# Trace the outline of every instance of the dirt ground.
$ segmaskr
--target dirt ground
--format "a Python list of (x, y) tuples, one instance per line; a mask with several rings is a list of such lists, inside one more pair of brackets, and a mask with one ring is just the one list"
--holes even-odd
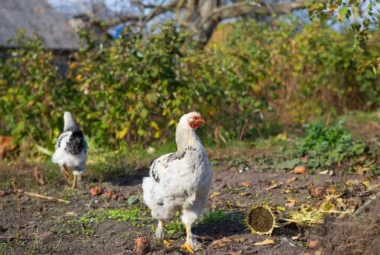
[[(183, 229), (172, 232), (165, 237), (175, 242), (171, 245), (165, 245), (154, 240), (153, 235), (156, 223), (150, 217), (149, 211), (141, 201), (141, 184), (143, 176), (148, 176), (147, 168), (141, 168), (128, 174), (99, 181), (84, 175), (80, 189), (72, 191), (66, 190), (64, 181), (49, 180), (43, 185), (38, 185), (33, 177), (34, 165), (8, 165), (7, 171), (0, 175), (0, 181), (7, 182), (3, 188), (8, 194), (0, 198), (0, 254), (92, 254), (113, 255), (132, 254), (136, 237), (147, 236), (151, 241), (151, 254), (183, 254), (179, 247), (185, 242), (185, 233)], [(245, 224), (246, 214), (251, 205), (265, 203), (286, 208), (294, 207), (308, 200), (318, 202), (319, 198), (310, 196), (309, 191), (309, 181), (315, 185), (334, 187), (340, 189), (344, 177), (325, 174), (308, 175), (308, 174), (297, 175), (290, 173), (263, 172), (249, 165), (247, 170), (241, 173), (234, 167), (228, 167), (227, 163), (222, 162), (213, 167), (214, 173), (211, 200), (207, 203), (206, 215), (212, 210), (223, 210), (226, 214), (219, 220), (198, 221), (193, 228), (193, 233), (198, 236), (202, 247), (196, 254), (274, 254), (289, 255), (310, 253), (314, 255), (314, 251), (306, 247), (309, 236), (309, 230), (292, 225), (275, 229), (270, 238), (274, 239), (274, 244), (261, 246), (253, 245), (268, 238), (268, 236), (253, 235)], [(17, 180), (20, 188), (31, 192), (68, 200), (69, 204), (22, 195), (19, 202), (12, 190), (8, 179), (14, 171), (18, 172)], [(120, 209), (127, 211), (137, 207), (138, 217), (131, 219), (124, 219), (108, 217), (90, 216), (92, 211), (103, 211)], [(120, 197), (112, 199), (102, 196), (91, 196), (90, 188), (98, 185)], [(46, 166), (39, 166), (40, 171), (45, 177), (48, 171)], [(348, 176), (344, 178), (365, 178), (361, 176)], [(379, 181), (373, 178), (374, 183)]]

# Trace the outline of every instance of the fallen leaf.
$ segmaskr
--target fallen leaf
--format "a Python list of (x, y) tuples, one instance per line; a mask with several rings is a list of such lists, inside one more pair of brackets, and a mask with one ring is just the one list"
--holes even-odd
[(240, 184), (245, 187), (249, 188), (252, 186), (247, 182), (245, 181)]
[(74, 217), (78, 215), (76, 212), (66, 212), (65, 216), (69, 216)]
[(211, 199), (213, 200), (209, 200), (211, 204), (212, 209), (213, 208), (216, 208), (222, 206), (224, 203), (222, 200), (216, 197), (216, 198)]
[(268, 191), (278, 188), (279, 187), (276, 183), (272, 185), (264, 189), (267, 191)]
[(233, 252), (229, 252), (228, 255), (238, 255), (243, 253), (243, 251), (239, 250), (241, 251)]
[(336, 210), (336, 209), (335, 205), (329, 202), (327, 203), (325, 203), (320, 206), (320, 209), (323, 211), (329, 211)]
[(291, 239), (294, 240), (298, 240), (300, 237), (300, 235), (296, 235), (298, 236), (292, 236)]
[(227, 202), (227, 206), (232, 207), (241, 206), (237, 204), (240, 202), (238, 201), (236, 201), (236, 202), (228, 200)]
[(285, 206), (289, 208), (293, 208), (295, 206), (295, 202), (288, 202), (290, 203), (285, 203)]
[(212, 241), (215, 239), (213, 237), (209, 236), (200, 236), (199, 238), (204, 241)]
[(268, 238), (261, 242), (257, 242), (252, 245), (257, 246), (261, 246), (270, 245), (275, 243), (274, 239), (272, 239)]
[(139, 197), (136, 195), (132, 195), (128, 197), (127, 202), (129, 205), (132, 205), (138, 202), (139, 201)]
[(288, 182), (288, 184), (297, 180), (297, 177), (295, 176), (291, 178), (286, 181), (287, 184)]
[(292, 193), (292, 190), (290, 189), (284, 189), (286, 190), (281, 190), (280, 193), (283, 194), (287, 194)]
[(320, 249), (316, 251), (314, 255), (323, 255), (323, 250), (321, 247)]
[(252, 194), (249, 192), (241, 192), (240, 195), (243, 196), (248, 196)]
[(232, 240), (225, 237), (224, 238), (217, 240), (213, 241), (212, 246), (212, 247), (216, 249), (216, 248), (220, 248), (230, 244), (232, 241)]
[(325, 193), (325, 191), (323, 187), (319, 186), (315, 186), (310, 182), (309, 181), (309, 186), (308, 191), (311, 196), (315, 198), (322, 197)]
[(242, 237), (237, 237), (239, 238), (232, 238), (231, 237), (232, 241), (239, 243), (242, 243), (246, 241), (246, 238)]
[(218, 192), (213, 192), (210, 196), (211, 199), (214, 197), (218, 196), (222, 193)]
[(358, 158), (357, 161), (360, 162), (365, 162), (365, 161), (367, 158), (367, 156), (362, 156)]
[(368, 173), (370, 170), (371, 172), (371, 168), (367, 167), (363, 167), (358, 165), (355, 167), (356, 173), (356, 174), (360, 175), (364, 175)]
[(296, 200), (289, 198), (288, 199), (289, 202), (284, 204), (286, 205), (285, 206), (289, 208), (293, 208), (295, 206)]
[(47, 231), (49, 232), (44, 232), (40, 233), (40, 238), (44, 239), (44, 238), (48, 237), (53, 233), (51, 232)]
[(175, 242), (174, 240), (166, 239), (164, 239), (163, 242), (164, 245), (169, 248), (173, 246)]
[(335, 194), (336, 193), (336, 189), (335, 188), (330, 186), (330, 188), (329, 186), (326, 190), (327, 193), (331, 194)]

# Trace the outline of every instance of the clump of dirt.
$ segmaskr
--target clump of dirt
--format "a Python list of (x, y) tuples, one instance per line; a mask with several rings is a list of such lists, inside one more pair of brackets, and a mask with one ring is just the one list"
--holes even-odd
[(323, 250), (323, 254), (327, 254), (336, 255), (340, 254), (351, 255), (365, 255), (380, 254), (380, 216), (379, 212), (380, 208), (380, 201), (375, 201), (368, 209), (368, 211), (357, 217), (351, 215), (340, 219), (334, 218), (328, 218), (322, 226), (317, 230), (317, 237), (320, 241)]

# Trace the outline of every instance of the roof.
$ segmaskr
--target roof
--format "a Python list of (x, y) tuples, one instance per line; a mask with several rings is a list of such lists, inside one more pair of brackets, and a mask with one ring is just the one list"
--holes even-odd
[(13, 43), (9, 45), (8, 40), (13, 39), (18, 29), (22, 28), (26, 31), (26, 35), (32, 37), (36, 31), (42, 38), (46, 48), (57, 50), (74, 50), (79, 48), (79, 41), (78, 37), (72, 28), (67, 22), (64, 17), (53, 9), (46, 0), (0, 0), (0, 46), (17, 47), (17, 45)]

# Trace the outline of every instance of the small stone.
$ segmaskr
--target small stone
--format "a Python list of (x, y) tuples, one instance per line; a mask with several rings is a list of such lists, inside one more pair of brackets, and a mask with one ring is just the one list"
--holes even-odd
[(150, 252), (150, 240), (146, 237), (140, 237), (136, 239), (135, 243), (134, 252), (138, 254), (142, 255), (146, 254)]
[(293, 171), (295, 174), (305, 174), (307, 171), (306, 167), (304, 166), (296, 166)]
[(100, 186), (97, 186), (93, 187), (90, 191), (91, 196), (99, 196), (102, 192), (102, 190)]

